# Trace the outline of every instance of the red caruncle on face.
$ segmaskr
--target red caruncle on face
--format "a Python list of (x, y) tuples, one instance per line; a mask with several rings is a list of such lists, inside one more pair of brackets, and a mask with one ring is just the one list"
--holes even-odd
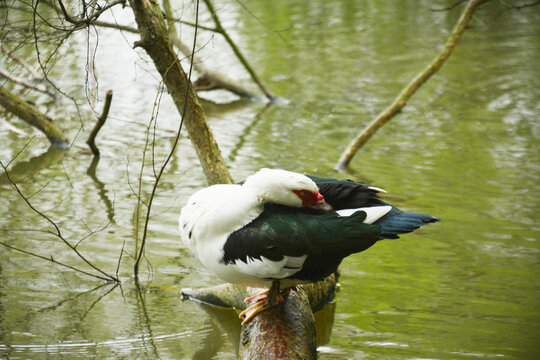
[(317, 205), (324, 201), (324, 197), (318, 191), (315, 193), (308, 190), (293, 190), (293, 191), (302, 201), (302, 206), (305, 206), (312, 207)]

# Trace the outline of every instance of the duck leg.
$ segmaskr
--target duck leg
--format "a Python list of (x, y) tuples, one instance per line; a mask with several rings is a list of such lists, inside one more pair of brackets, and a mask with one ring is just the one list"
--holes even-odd
[(273, 280), (271, 287), (267, 290), (262, 290), (249, 297), (244, 300), (247, 304), (255, 300), (255, 304), (250, 306), (240, 313), (240, 318), (244, 318), (242, 325), (246, 324), (248, 322), (257, 314), (274, 306), (275, 306), (284, 301), (284, 297), (280, 293), (280, 285), (279, 280)]

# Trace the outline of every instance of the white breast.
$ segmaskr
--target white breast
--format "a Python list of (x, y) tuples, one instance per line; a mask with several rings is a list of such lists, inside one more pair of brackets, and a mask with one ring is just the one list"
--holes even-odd
[(248, 224), (262, 212), (262, 206), (254, 193), (243, 188), (239, 185), (229, 185), (222, 184), (211, 186), (199, 191), (190, 197), (187, 204), (182, 208), (179, 221), (180, 234), (185, 244), (194, 252), (204, 265), (219, 276), (223, 269), (221, 261), (223, 257), (223, 247), (228, 235), (232, 232)]

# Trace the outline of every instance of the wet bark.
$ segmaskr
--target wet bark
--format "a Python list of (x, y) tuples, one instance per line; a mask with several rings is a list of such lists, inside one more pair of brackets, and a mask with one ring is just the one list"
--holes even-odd
[(0, 105), (30, 125), (38, 129), (45, 134), (52, 145), (62, 148), (67, 148), (69, 144), (68, 141), (60, 127), (54, 122), (52, 118), (41, 112), (35, 107), (31, 105), (16, 95), (7, 90), (5, 87), (0, 87)]
[[(336, 273), (319, 282), (301, 286), (291, 292), (281, 304), (258, 314), (250, 321), (241, 328), (240, 349), (242, 359), (316, 359), (316, 342), (315, 325), (313, 313), (319, 310), (334, 298), (338, 276)], [(185, 298), (204, 303), (224, 307), (232, 307), (242, 310), (246, 308), (243, 299), (253, 294), (256, 289), (246, 288), (228, 284), (202, 289), (183, 289), (182, 293)]]
[(206, 178), (210, 184), (221, 183), (232, 183), (232, 179), (226, 167), (216, 142), (206, 120), (198, 99), (172, 48), (162, 11), (156, 1), (142, 0), (129, 0), (130, 4), (135, 16), (141, 39), (135, 43), (135, 47), (142, 47), (152, 59), (166, 86), (177, 108), (179, 114), (184, 117), (183, 120), (196, 151)]

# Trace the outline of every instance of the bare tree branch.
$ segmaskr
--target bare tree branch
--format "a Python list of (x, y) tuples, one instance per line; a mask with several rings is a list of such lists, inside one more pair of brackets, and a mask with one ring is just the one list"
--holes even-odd
[(137, 34), (140, 32), (135, 28), (125, 25), (114, 23), (104, 22), (106, 21), (95, 20), (92, 24), (92, 25), (102, 27), (118, 29), (119, 30)]
[[(169, 37), (172, 44), (182, 52), (193, 65), (194, 69), (201, 75), (193, 84), (197, 91), (208, 91), (218, 89), (223, 89), (231, 92), (241, 97), (252, 99), (257, 99), (258, 96), (241, 84), (220, 72), (210, 70), (205, 66), (201, 60), (195, 57), (195, 52), (188, 46), (181, 41), (175, 26), (176, 21), (173, 16), (169, 0), (163, 0), (164, 7), (169, 33)], [(190, 23), (190, 25), (196, 25)], [(202, 29), (203, 27), (197, 27)]]
[(400, 93), (393, 102), (368, 125), (362, 131), (348, 146), (342, 154), (335, 168), (342, 171), (349, 166), (352, 159), (357, 152), (375, 133), (379, 129), (401, 111), (414, 93), (433, 75), (440, 69), (456, 47), (477, 8), (491, 0), (471, 0), (463, 11), (444, 47), (440, 53), (433, 59), (431, 63), (420, 72)]
[(55, 258), (51, 255), (47, 257), (39, 254), (18, 248), (10, 245), (0, 240), (0, 244), (7, 248), (11, 249), (15, 251), (23, 253), (27, 255), (33, 256), (59, 265), (70, 269), (83, 274), (103, 280), (111, 281), (111, 278), (107, 277), (100, 276), (75, 267), (61, 262), (54, 259)]
[(2, 77), (10, 81), (11, 82), (21, 85), (32, 90), (34, 90), (51, 96), (54, 97), (57, 95), (49, 89), (49, 88), (42, 84), (38, 83), (31, 83), (14, 75), (8, 73), (2, 69), (0, 69), (0, 77)]
[(227, 32), (223, 27), (219, 18), (212, 4), (211, 0), (203, 0), (213, 19), (217, 30), (225, 39), (239, 60), (248, 72), (253, 80), (265, 95), (270, 101), (275, 101), (278, 97), (272, 93), (270, 89), (266, 85), (258, 76), (254, 70), (248, 62)]
[(98, 5), (91, 14), (87, 15), (85, 10), (83, 10), (83, 15), (76, 17), (70, 14), (65, 7), (62, 0), (58, 0), (59, 6), (62, 13), (64, 17), (69, 23), (73, 24), (77, 28), (81, 28), (92, 24), (93, 20), (94, 21), (106, 11), (115, 6), (121, 4), (125, 6), (126, 0), (118, 0), (111, 2), (106, 5), (102, 7)]

